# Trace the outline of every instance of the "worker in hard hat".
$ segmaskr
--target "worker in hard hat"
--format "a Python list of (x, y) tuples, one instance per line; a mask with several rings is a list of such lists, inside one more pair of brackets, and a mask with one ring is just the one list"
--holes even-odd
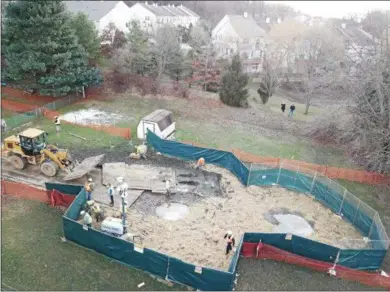
[(143, 143), (143, 144), (136, 147), (136, 150), (137, 154), (141, 157), (139, 158), (146, 159), (147, 147), (145, 143)]
[(114, 196), (115, 190), (112, 184), (110, 183), (109, 182), (108, 187), (107, 193), (110, 199), (110, 206), (114, 206)]
[(232, 233), (232, 231), (228, 230), (224, 237), (224, 239), (228, 240), (226, 242), (226, 255), (228, 255), (231, 250), (232, 250), (235, 245), (235, 241), (234, 237)]
[(54, 122), (56, 130), (56, 131), (58, 134), (61, 130), (60, 124), (61, 126), (60, 118), (57, 116), (54, 117)]
[(86, 182), (84, 186), (86, 193), (87, 197), (87, 201), (90, 201), (91, 200), (91, 196), (93, 188), (93, 186), (92, 182), (93, 182), (92, 178), (89, 178), (87, 182)]
[(83, 221), (84, 225), (87, 225), (88, 227), (92, 227), (92, 218), (89, 213), (83, 210), (83, 211), (80, 212), (80, 215), (83, 216)]
[(197, 169), (198, 169), (205, 165), (205, 159), (202, 157), (200, 157), (197, 161), (195, 167)]
[(95, 203), (92, 207), (92, 213), (94, 216), (97, 222), (100, 222), (104, 220), (103, 210), (100, 208), (99, 204), (97, 204)]

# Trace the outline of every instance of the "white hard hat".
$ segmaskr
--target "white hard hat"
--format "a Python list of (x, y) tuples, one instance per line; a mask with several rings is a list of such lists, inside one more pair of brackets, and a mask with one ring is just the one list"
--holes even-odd
[(84, 209), (83, 211), (80, 212), (80, 215), (84, 215), (85, 213)]
[(88, 181), (91, 182), (92, 182), (92, 178), (89, 178)]
[(228, 230), (230, 231), (227, 231), (228, 236), (229, 235), (232, 235), (232, 231)]
[(123, 182), (124, 178), (122, 177), (118, 177), (117, 180), (119, 182)]

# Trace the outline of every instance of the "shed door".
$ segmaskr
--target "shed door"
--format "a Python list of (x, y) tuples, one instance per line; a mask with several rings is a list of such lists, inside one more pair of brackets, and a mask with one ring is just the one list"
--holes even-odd
[(144, 122), (143, 123), (143, 131), (145, 139), (146, 139), (147, 131), (148, 129), (154, 133), (159, 136), (159, 133), (156, 133), (155, 125), (154, 123)]

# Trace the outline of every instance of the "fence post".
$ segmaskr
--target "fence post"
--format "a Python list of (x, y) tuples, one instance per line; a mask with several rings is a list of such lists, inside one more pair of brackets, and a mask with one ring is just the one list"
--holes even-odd
[(168, 261), (166, 273), (166, 280), (169, 281), (169, 276), (168, 278), (169, 273), (170, 261), (170, 257), (168, 257)]
[(248, 188), (249, 184), (250, 175), (251, 171), (253, 162), (252, 164), (251, 162), (248, 174), (248, 176), (246, 185)]
[(341, 202), (340, 208), (338, 213), (340, 216), (342, 208), (345, 198), (347, 191), (347, 189), (344, 190), (344, 191), (342, 203)]
[(310, 190), (310, 194), (311, 194), (315, 183), (318, 172), (319, 171), (316, 171), (315, 176), (314, 175)]
[(357, 214), (358, 211), (360, 206), (361, 201), (359, 198), (359, 201), (356, 212), (355, 213), (353, 221), (353, 225), (355, 222), (355, 221)]
[(295, 187), (296, 180), (300, 167), (300, 165), (298, 165), (296, 173), (294, 180), (294, 185)]
[(280, 157), (278, 161), (279, 167), (279, 171), (276, 183), (277, 185), (279, 182), (281, 172), (282, 160), (281, 162)]

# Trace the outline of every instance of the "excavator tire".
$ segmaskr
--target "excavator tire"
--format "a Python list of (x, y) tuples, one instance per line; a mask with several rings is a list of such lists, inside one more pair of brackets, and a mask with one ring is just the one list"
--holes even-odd
[(55, 162), (51, 161), (46, 161), (42, 163), (40, 167), (42, 173), (47, 176), (52, 177), (56, 176), (57, 173), (59, 169), (59, 167)]
[(8, 158), (11, 163), (15, 169), (22, 170), (27, 166), (28, 163), (26, 158), (18, 155), (13, 154)]

